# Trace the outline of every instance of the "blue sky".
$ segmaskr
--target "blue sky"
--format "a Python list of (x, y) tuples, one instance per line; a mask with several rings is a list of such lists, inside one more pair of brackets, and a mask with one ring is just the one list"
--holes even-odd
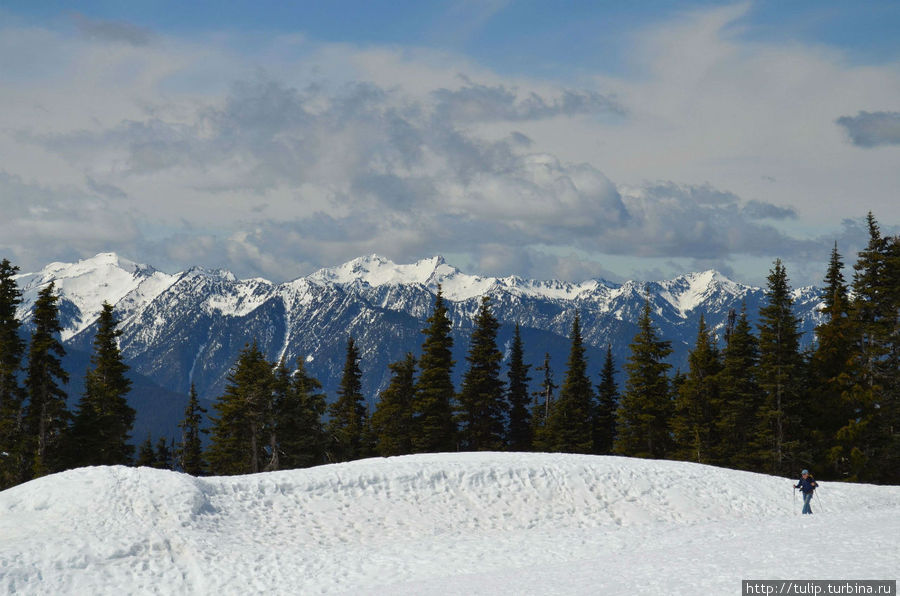
[(238, 275), (288, 279), (369, 252), (406, 262), (441, 252), (472, 273), (568, 278), (658, 278), (713, 267), (741, 281), (761, 283), (775, 258), (784, 259), (795, 283), (818, 283), (835, 240), (850, 262), (864, 240), (859, 223), (871, 209), (888, 232), (897, 229), (900, 173), (900, 2), (535, 2), (458, 0), (453, 2), (78, 2), (3, 2), (0, 6), (0, 149), (10, 157), (0, 164), (0, 207), (15, 216), (0, 224), (0, 253), (27, 269), (109, 250), (171, 270), (194, 264), (232, 268)]

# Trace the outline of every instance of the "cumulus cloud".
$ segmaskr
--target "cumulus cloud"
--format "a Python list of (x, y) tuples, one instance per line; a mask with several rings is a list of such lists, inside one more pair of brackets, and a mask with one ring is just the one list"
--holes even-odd
[(836, 123), (844, 128), (852, 143), (857, 146), (867, 148), (889, 145), (900, 145), (900, 112), (873, 112), (861, 111), (855, 116), (843, 116), (837, 119)]

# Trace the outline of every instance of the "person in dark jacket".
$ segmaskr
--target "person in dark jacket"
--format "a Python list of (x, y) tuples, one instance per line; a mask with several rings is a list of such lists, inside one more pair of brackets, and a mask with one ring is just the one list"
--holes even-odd
[(793, 485), (795, 489), (801, 489), (803, 496), (803, 504), (802, 514), (812, 514), (810, 503), (815, 490), (818, 486), (813, 477), (806, 469), (802, 470), (800, 478), (797, 485)]

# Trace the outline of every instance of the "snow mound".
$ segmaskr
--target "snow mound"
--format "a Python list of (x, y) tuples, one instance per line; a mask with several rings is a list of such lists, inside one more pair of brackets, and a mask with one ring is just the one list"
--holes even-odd
[(197, 478), (165, 471), (119, 467), (84, 468), (46, 477), (0, 493), (0, 591), (30, 593), (179, 593), (212, 594), (342, 592), (361, 593), (680, 593), (673, 577), (681, 577), (684, 593), (703, 585), (707, 592), (735, 591), (741, 578), (808, 577), (817, 564), (808, 560), (805, 533), (838, 532), (838, 544), (818, 548), (824, 577), (878, 577), (897, 570), (900, 488), (833, 484), (825, 488), (827, 513), (800, 518), (789, 480), (686, 463), (556, 454), (465, 453), (407, 456), (239, 477)]

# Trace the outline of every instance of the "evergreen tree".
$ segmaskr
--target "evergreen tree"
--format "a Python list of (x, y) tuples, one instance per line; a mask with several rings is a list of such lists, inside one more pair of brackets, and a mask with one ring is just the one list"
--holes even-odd
[(70, 455), (72, 466), (97, 465), (127, 465), (133, 456), (134, 448), (129, 442), (136, 411), (128, 405), (126, 398), (132, 383), (127, 377), (128, 366), (124, 363), (118, 345), (118, 339), (122, 332), (118, 329), (112, 306), (104, 302), (98, 321), (91, 363), (92, 368), (88, 370), (85, 379), (85, 391), (78, 405), (71, 431)]
[(554, 392), (558, 387), (553, 381), (553, 375), (550, 363), (550, 354), (546, 352), (543, 364), (535, 370), (544, 373), (540, 391), (534, 393), (534, 403), (532, 409), (532, 426), (533, 448), (538, 451), (552, 451), (551, 438), (548, 434), (547, 420), (549, 420), (554, 398)]
[(141, 445), (138, 451), (138, 455), (135, 464), (138, 467), (157, 467), (157, 453), (153, 445), (150, 433), (148, 433), (146, 440)]
[(157, 442), (155, 450), (155, 457), (156, 459), (154, 467), (160, 469), (170, 470), (173, 469), (173, 445), (164, 437), (160, 437)]
[(849, 479), (882, 482), (900, 481), (900, 418), (897, 414), (900, 389), (900, 346), (898, 313), (900, 305), (897, 286), (900, 282), (900, 250), (896, 240), (882, 236), (876, 220), (870, 211), (867, 217), (869, 240), (867, 247), (859, 253), (854, 269), (851, 315), (856, 330), (855, 348), (848, 375), (855, 382), (845, 393), (847, 407), (853, 411), (853, 415), (837, 433), (837, 443), (830, 453), (845, 469)]
[(723, 352), (723, 363), (719, 378), (719, 393), (712, 405), (717, 414), (714, 426), (716, 433), (721, 439), (715, 447), (712, 461), (718, 465), (747, 470), (755, 469), (757, 457), (755, 452), (756, 426), (753, 421), (762, 405), (763, 395), (758, 383), (758, 370), (759, 354), (757, 338), (753, 334), (744, 308), (732, 329)]
[(591, 453), (593, 445), (593, 416), (595, 408), (593, 388), (587, 374), (587, 366), (580, 328), (580, 315), (576, 313), (573, 323), (571, 335), (571, 347), (567, 365), (566, 377), (561, 388), (559, 398), (551, 410), (547, 425), (552, 451), (571, 453)]
[(423, 331), (426, 337), (419, 362), (420, 372), (416, 385), (416, 392), (413, 404), (413, 428), (412, 441), (414, 453), (452, 451), (456, 449), (456, 429), (452, 409), (452, 401), (455, 393), (451, 376), (453, 364), (452, 355), (453, 340), (451, 334), (451, 324), (439, 286), (432, 315), (428, 318), (428, 325)]
[(767, 472), (774, 474), (791, 474), (798, 464), (809, 463), (810, 453), (800, 453), (802, 390), (803, 363), (799, 350), (798, 320), (792, 310), (793, 302), (785, 268), (778, 258), (767, 279), (766, 304), (760, 309), (759, 340), (760, 359), (759, 370), (759, 381), (763, 394), (763, 404), (759, 412), (760, 428), (759, 433), (760, 463)]
[(510, 360), (508, 374), (508, 387), (507, 400), (510, 406), (509, 415), (509, 425), (507, 439), (509, 450), (522, 452), (531, 450), (532, 444), (531, 414), (529, 410), (529, 394), (528, 389), (530, 380), (529, 373), (530, 365), (524, 363), (524, 350), (518, 323), (516, 324), (510, 354)]
[(617, 412), (617, 435), (615, 449), (617, 453), (636, 457), (663, 458), (669, 454), (671, 442), (668, 429), (673, 407), (667, 370), (672, 366), (663, 361), (672, 351), (669, 341), (660, 339), (652, 323), (650, 302), (648, 296), (638, 322), (639, 331), (630, 345), (631, 354), (626, 365), (627, 377), (625, 390)]
[(331, 462), (345, 462), (360, 458), (363, 454), (363, 433), (366, 420), (366, 411), (362, 394), (361, 373), (359, 366), (359, 353), (352, 337), (348, 339), (344, 369), (338, 392), (338, 398), (329, 408), (331, 419), (329, 425), (329, 434), (332, 445), (331, 454)]
[(326, 410), (326, 397), (321, 391), (321, 383), (306, 372), (302, 358), (297, 360), (297, 369), (292, 373), (290, 389), (285, 399), (276, 402), (276, 422), (278, 438), (279, 462), (282, 469), (304, 468), (326, 463), (326, 433), (322, 419)]
[(223, 395), (219, 397), (213, 407), (219, 415), (212, 418), (211, 441), (207, 456), (211, 472), (216, 475), (256, 473), (262, 471), (266, 456), (267, 441), (269, 434), (266, 426), (272, 393), (273, 377), (270, 365), (254, 341), (242, 350), (235, 365), (227, 378), (227, 384)]
[(497, 346), (496, 339), (500, 324), (490, 311), (490, 298), (485, 296), (475, 320), (475, 324), (470, 340), (469, 352), (466, 359), (470, 366), (464, 376), (462, 388), (459, 397), (459, 406), (461, 426), (460, 433), (463, 448), (472, 451), (493, 451), (502, 449), (504, 445), (505, 431), (504, 421), (509, 407), (505, 399), (503, 381), (499, 378), (502, 355)]
[[(817, 343), (810, 360), (810, 390), (806, 414), (807, 440), (814, 443), (814, 461), (830, 463), (834, 477), (843, 477), (847, 470), (847, 460), (835, 441), (838, 431), (854, 417), (854, 412), (846, 397), (851, 389), (853, 374), (856, 327), (849, 315), (848, 289), (843, 274), (843, 263), (836, 244), (832, 251), (822, 296), (823, 304), (821, 311), (826, 318), (815, 330)], [(819, 464), (820, 476), (828, 477), (827, 468)]]
[(62, 368), (61, 359), (66, 354), (59, 338), (62, 329), (59, 321), (58, 298), (54, 293), (54, 283), (52, 282), (39, 292), (34, 308), (32, 321), (34, 327), (28, 352), (28, 368), (25, 385), (29, 402), (24, 417), (26, 449), (30, 459), (30, 477), (37, 477), (63, 470), (63, 442), (71, 416), (66, 405), (67, 394), (60, 385), (68, 383), (68, 373)]
[(671, 425), (675, 442), (674, 456), (680, 459), (702, 463), (711, 463), (720, 440), (715, 431), (715, 424), (719, 413), (713, 408), (719, 401), (719, 373), (721, 368), (720, 357), (714, 338), (707, 328), (705, 318), (701, 315), (698, 327), (697, 341), (689, 356), (689, 372), (676, 393), (675, 410)]
[(412, 353), (407, 353), (405, 359), (389, 365), (392, 375), (388, 388), (383, 391), (372, 418), (372, 424), (377, 454), (385, 457), (412, 453), (412, 432), (413, 416), (412, 405), (415, 393), (415, 374), (416, 360)]
[(200, 405), (196, 389), (192, 382), (190, 390), (189, 400), (185, 410), (185, 417), (179, 425), (182, 431), (181, 440), (176, 455), (180, 467), (183, 472), (195, 476), (201, 476), (205, 474), (207, 465), (203, 456), (201, 434), (209, 432), (202, 428), (203, 416), (208, 411)]
[(26, 455), (23, 451), (23, 418), (25, 393), (19, 382), (19, 374), (22, 368), (25, 345), (19, 334), (21, 324), (16, 315), (17, 308), (22, 300), (14, 276), (19, 269), (4, 258), (0, 265), (0, 491), (24, 480), (24, 464)]
[(616, 433), (616, 411), (619, 399), (619, 392), (615, 377), (615, 369), (611, 346), (608, 346), (603, 368), (601, 372), (601, 380), (597, 388), (597, 402), (594, 417), (594, 428), (593, 453), (601, 455), (612, 454), (614, 445)]

